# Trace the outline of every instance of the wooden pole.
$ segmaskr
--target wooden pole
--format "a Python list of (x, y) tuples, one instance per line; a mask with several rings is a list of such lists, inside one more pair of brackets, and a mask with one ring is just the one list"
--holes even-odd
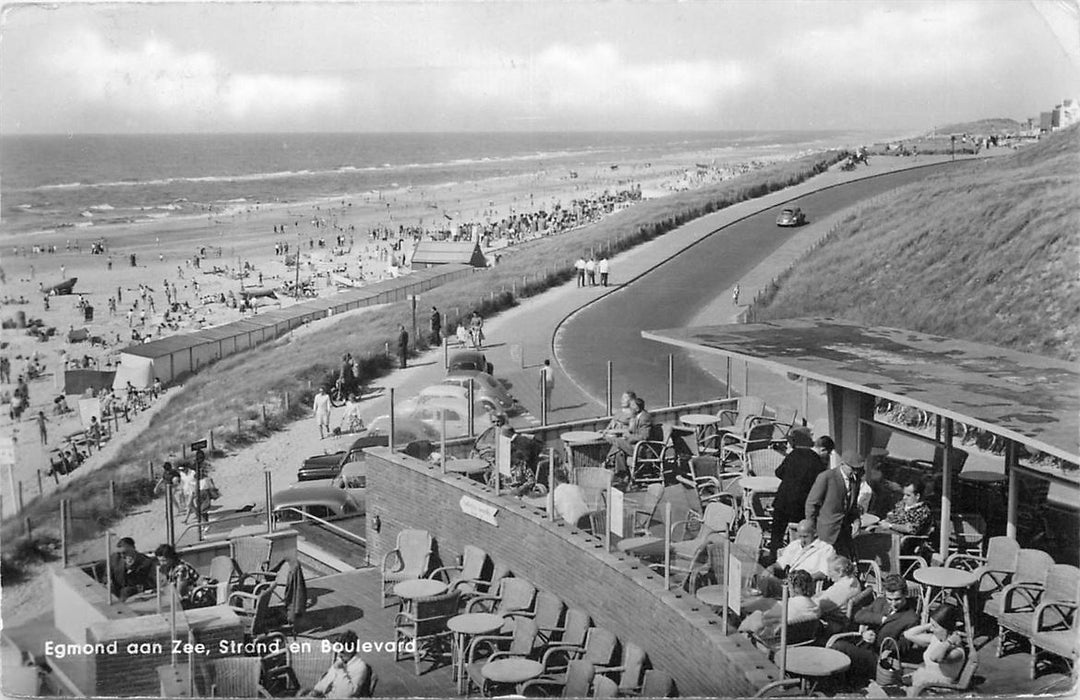
[(442, 474), (447, 474), (447, 461), (448, 457), (446, 451), (446, 416), (444, 411), (441, 415), (440, 451), (441, 457)]
[(952, 489), (953, 451), (953, 432), (954, 424), (952, 418), (946, 418), (944, 428), (944, 444), (943, 477), (941, 504), (941, 511), (939, 547), (940, 556), (944, 558), (948, 556), (950, 536)]
[(393, 452), (395, 448), (395, 389), (390, 387), (389, 392), (390, 411), (389, 414), (389, 429), (388, 446), (390, 451)]
[(726, 536), (722, 538), (723, 550), (724, 568), (720, 583), (722, 590), (722, 624), (723, 632), (725, 636), (729, 633), (729, 607), (728, 603), (729, 595), (728, 584), (731, 560), (730, 557), (730, 540)]
[(606, 410), (608, 416), (613, 415), (613, 364), (611, 360), (606, 361)]
[(113, 602), (112, 585), (112, 569), (111, 546), (111, 532), (105, 531), (105, 553), (106, 575), (107, 602), (111, 606)]
[(174, 502), (174, 495), (173, 484), (170, 482), (166, 484), (165, 512), (166, 528), (167, 529), (166, 538), (170, 545), (175, 546), (175, 525)]
[(668, 358), (667, 376), (668, 382), (668, 407), (674, 406), (674, 355), (669, 353)]
[(670, 539), (671, 517), (671, 501), (665, 502), (664, 521), (665, 536), (664, 545), (664, 585), (665, 591), (670, 589), (670, 551), (671, 543)]
[(554, 448), (549, 448), (548, 481), (547, 512), (549, 521), (554, 522), (555, 518), (554, 498), (555, 482), (555, 471)]
[(471, 376), (468, 381), (467, 406), (467, 433), (470, 438), (474, 437), (475, 433), (474, 425), (475, 419), (474, 397), (475, 397), (474, 381)]
[(779, 664), (781, 680), (785, 677), (786, 673), (787, 655), (787, 630), (788, 612), (789, 586), (786, 580), (782, 585), (781, 612), (780, 635)]
[(116, 507), (116, 497), (115, 480), (109, 480), (108, 484), (110, 509), (115, 511)]
[(43, 487), (42, 476), (39, 468), (36, 472), (37, 481), (39, 497), (43, 495)]
[(1017, 536), (1018, 480), (1018, 472), (1016, 468), (1017, 456), (1017, 443), (1009, 439), (1006, 444), (1006, 459), (1005, 470), (1008, 478), (1006, 536), (1015, 540)]
[(67, 529), (67, 499), (61, 499), (60, 504), (60, 533), (62, 556), (62, 564), (65, 569), (68, 564)]
[(273, 521), (272, 476), (270, 470), (264, 470), (264, 485), (266, 508), (266, 528), (267, 534), (273, 533)]
[(24, 507), (24, 502), (23, 483), (20, 479), (18, 482), (18, 489), (17, 493), (18, 499), (18, 512), (22, 511)]
[(744, 379), (743, 396), (749, 396), (749, 381), (750, 368), (748, 360), (744, 362)]
[(801, 377), (802, 401), (802, 413), (803, 421), (808, 424), (808, 406), (809, 402), (808, 391), (808, 379), (805, 375)]
[(155, 482), (155, 474), (152, 460), (147, 460), (147, 471), (148, 477), (151, 482)]
[(604, 535), (605, 547), (605, 552), (611, 552), (611, 541), (612, 519), (614, 517), (612, 505), (613, 488), (609, 480), (607, 488), (606, 499), (605, 537)]
[(29, 517), (25, 517), (23, 522), (24, 526), (24, 533), (28, 539), (32, 536), (32, 527), (31, 520)]
[(493, 471), (493, 483), (495, 496), (499, 496), (501, 492), (501, 482), (500, 461), (502, 438), (501, 431), (496, 431), (494, 448), (495, 452), (495, 461)]

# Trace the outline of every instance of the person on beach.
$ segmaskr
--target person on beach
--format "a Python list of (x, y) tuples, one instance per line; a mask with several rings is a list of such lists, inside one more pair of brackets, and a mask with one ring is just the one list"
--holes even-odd
[(193, 566), (181, 560), (173, 547), (167, 544), (162, 544), (154, 552), (164, 581), (171, 584), (175, 587), (183, 608), (189, 608), (192, 602), (191, 596), (199, 581), (199, 574)]
[(740, 287), (737, 282), (733, 289), (733, 305), (738, 305), (740, 291)]
[(38, 411), (37, 420), (39, 431), (40, 440), (42, 445), (46, 445), (48, 440), (46, 423), (50, 422), (45, 415), (43, 411)]
[(373, 693), (372, 688), (374, 677), (372, 669), (357, 653), (360, 645), (356, 633), (351, 630), (346, 630), (337, 637), (335, 644), (336, 651), (331, 665), (316, 684), (309, 690), (302, 690), (300, 696), (322, 698), (348, 698), (371, 697)]
[(923, 686), (935, 683), (942, 684), (951, 684), (956, 682), (962, 671), (967, 656), (963, 646), (963, 638), (956, 628), (958, 620), (957, 608), (950, 604), (942, 604), (931, 613), (928, 623), (910, 628), (903, 633), (904, 638), (915, 647), (924, 648), (923, 663), (912, 675), (908, 696), (915, 697)]
[(624, 391), (620, 398), (619, 410), (613, 416), (609, 424), (604, 432), (620, 435), (626, 432), (632, 420), (634, 413), (632, 406), (636, 402), (637, 396), (635, 391), (631, 390)]
[(484, 340), (483, 323), (483, 318), (478, 311), (474, 311), (470, 320), (470, 326), (469, 331), (473, 346), (477, 350), (481, 349)]
[(398, 348), (400, 360), (400, 367), (403, 369), (407, 367), (409, 335), (403, 323), (400, 327), (398, 335)]
[(320, 387), (314, 399), (313, 408), (320, 433), (320, 439), (324, 439), (330, 431), (330, 411), (331, 407), (330, 398), (326, 391), (325, 387)]
[(598, 263), (597, 267), (600, 277), (601, 286), (606, 287), (608, 286), (609, 272), (609, 261), (606, 257), (602, 257)]

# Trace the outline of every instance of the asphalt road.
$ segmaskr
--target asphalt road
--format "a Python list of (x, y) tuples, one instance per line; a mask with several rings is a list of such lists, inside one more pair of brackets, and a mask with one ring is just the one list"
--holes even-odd
[[(721, 227), (654, 268), (591, 303), (566, 319), (556, 331), (558, 357), (564, 371), (592, 397), (606, 394), (606, 361), (614, 362), (613, 383), (616, 394), (631, 386), (652, 405), (667, 402), (667, 355), (675, 353), (674, 392), (677, 403), (710, 399), (725, 391), (722, 382), (698, 367), (684, 351), (641, 338), (641, 330), (686, 326), (696, 313), (719, 295), (728, 294), (738, 279), (787, 241), (797, 229), (776, 227), (775, 221), (783, 203)], [(947, 163), (895, 172), (839, 185), (798, 197), (793, 203), (802, 208), (810, 221), (819, 220), (872, 197), (947, 169), (953, 164)]]

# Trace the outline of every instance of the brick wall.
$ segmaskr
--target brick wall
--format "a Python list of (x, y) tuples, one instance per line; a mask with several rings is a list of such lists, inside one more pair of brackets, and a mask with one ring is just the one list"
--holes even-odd
[[(491, 490), (465, 478), (444, 475), (420, 461), (379, 448), (368, 449), (367, 516), (368, 543), (373, 562), (381, 562), (385, 553), (393, 549), (397, 533), (404, 528), (421, 528), (433, 533), (442, 561), (453, 564), (466, 543), (476, 545), (539, 588), (555, 592), (570, 606), (585, 609), (595, 622), (625, 641), (634, 641), (646, 650), (654, 667), (671, 672), (682, 696), (750, 696), (761, 686), (779, 677), (778, 669), (740, 636), (723, 637), (720, 618), (691, 596), (664, 591), (662, 581), (632, 557), (606, 553), (602, 543), (561, 523), (550, 523), (543, 514), (514, 499), (496, 498)], [(464, 495), (499, 508), (495, 526), (463, 513), (458, 503)], [(376, 515), (382, 526), (378, 533), (373, 526)]]

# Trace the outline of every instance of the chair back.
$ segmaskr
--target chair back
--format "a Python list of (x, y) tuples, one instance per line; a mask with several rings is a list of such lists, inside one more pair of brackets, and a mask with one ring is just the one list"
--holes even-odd
[(503, 615), (513, 612), (531, 610), (536, 594), (536, 588), (531, 583), (524, 579), (515, 577), (507, 577), (502, 579), (499, 589), (499, 601), (494, 609), (495, 614)]
[(664, 698), (671, 697), (674, 691), (674, 680), (668, 673), (657, 669), (650, 669), (645, 672), (644, 676), (644, 680), (641, 693), (641, 697), (652, 698)]
[(404, 529), (398, 533), (396, 540), (396, 547), (402, 563), (402, 574), (412, 578), (419, 578), (423, 576), (428, 565), (433, 545), (433, 538), (427, 531), (416, 529)]
[(612, 472), (607, 469), (599, 467), (579, 467), (574, 469), (575, 482), (582, 490), (587, 504), (591, 510), (599, 509), (605, 501), (607, 492), (612, 480)]
[(721, 471), (721, 462), (717, 457), (711, 456), (696, 456), (689, 460), (690, 475), (692, 479), (696, 479), (709, 476), (719, 478)]
[(752, 557), (755, 563), (760, 553), (764, 538), (762, 529), (756, 523), (748, 522), (739, 527), (732, 548), (734, 554), (742, 560), (742, 556)]
[(610, 666), (618, 642), (616, 636), (611, 632), (601, 627), (593, 627), (587, 632), (584, 655), (580, 658), (600, 666)]
[(814, 641), (822, 632), (822, 623), (817, 619), (810, 619), (787, 624), (787, 642), (791, 645), (804, 645)]
[(248, 634), (252, 636), (256, 636), (267, 632), (274, 631), (270, 625), (272, 617), (270, 613), (270, 608), (271, 598), (273, 591), (269, 588), (257, 594), (251, 615), (248, 619)]
[(746, 435), (747, 441), (745, 452), (747, 454), (761, 450), (769, 449), (773, 441), (774, 424), (770, 421), (766, 419), (753, 420)]
[(588, 614), (584, 611), (578, 608), (570, 608), (567, 610), (563, 634), (558, 642), (562, 644), (576, 646), (583, 646), (589, 629), (591, 624), (591, 620)]
[(756, 476), (775, 476), (776, 470), (784, 459), (784, 455), (774, 449), (770, 445), (760, 449), (752, 449), (747, 452), (745, 456), (746, 466), (745, 471), (749, 474)]
[(1075, 566), (1063, 564), (1054, 564), (1049, 570), (1046, 579), (1043, 594), (1040, 601), (1044, 603), (1052, 601), (1077, 603), (1077, 594), (1080, 583), (1080, 570)]
[(536, 624), (532, 619), (526, 618), (515, 618), (509, 649), (509, 654), (516, 656), (529, 656), (535, 648), (538, 634), (538, 628)]
[(638, 691), (641, 685), (646, 660), (646, 652), (635, 643), (629, 642), (623, 645), (621, 665), (622, 669), (619, 676), (618, 689), (622, 691)]
[(986, 532), (986, 521), (982, 515), (973, 513), (956, 513), (952, 519), (952, 529), (951, 533), (952, 547), (957, 551), (981, 556)]
[(595, 674), (595, 669), (592, 663), (581, 660), (574, 660), (569, 662), (565, 679), (565, 684), (561, 696), (568, 698), (582, 698), (588, 696)]
[(714, 532), (728, 532), (737, 516), (737, 511), (729, 505), (723, 503), (715, 502), (708, 505), (702, 517), (702, 533), (698, 536), (703, 540), (710, 534)]
[(458, 613), (460, 590), (452, 589), (440, 595), (416, 599), (414, 603), (415, 619), (415, 637), (427, 637), (445, 633), (447, 629), (447, 621)]
[(537, 593), (535, 601), (535, 614), (533, 618), (538, 629), (543, 632), (548, 632), (559, 627), (565, 612), (565, 605), (560, 598), (548, 591), (544, 590)]
[(259, 684), (262, 660), (258, 657), (237, 657), (233, 656), (207, 660), (207, 669), (211, 685), (211, 697), (259, 697)]
[(1013, 577), (1013, 582), (1035, 583), (1041, 585), (1045, 582), (1051, 568), (1055, 563), (1051, 555), (1042, 550), (1027, 548), (1023, 548), (1018, 551), (1016, 572)]
[(493, 568), (492, 575), (487, 586), (482, 592), (486, 594), (495, 594), (500, 586), (503, 579), (509, 577), (510, 571), (508, 567), (503, 563), (495, 562)]
[(592, 689), (592, 698), (614, 698), (618, 696), (619, 692), (619, 688), (615, 681), (603, 675), (595, 675), (593, 680)]
[(650, 427), (645, 441), (666, 443), (670, 436), (670, 427), (666, 427), (665, 424), (657, 423), (653, 423)]
[(269, 566), (272, 547), (272, 542), (266, 538), (259, 536), (248, 536), (234, 539), (230, 541), (231, 558), (235, 561), (237, 569), (242, 573), (247, 573), (265, 570)]
[(211, 561), (207, 577), (219, 583), (226, 583), (232, 580), (237, 573), (235, 564), (232, 558), (226, 555), (216, 555)]
[(1020, 549), (1018, 542), (1013, 538), (1005, 536), (996, 536), (989, 538), (986, 555), (986, 566), (988, 570), (1013, 574), (1017, 569), (1017, 562)]
[[(752, 396), (744, 396), (738, 398), (736, 412), (728, 410), (722, 410), (719, 414), (721, 418), (730, 417), (732, 421), (725, 424), (734, 427), (740, 432), (744, 429), (748, 420), (754, 417), (763, 415), (765, 408), (765, 402), (763, 398)], [(725, 425), (722, 421), (721, 425)]]
[(473, 545), (464, 545), (463, 552), (461, 578), (468, 580), (479, 580), (482, 576), (488, 557), (487, 553), (483, 550)]

